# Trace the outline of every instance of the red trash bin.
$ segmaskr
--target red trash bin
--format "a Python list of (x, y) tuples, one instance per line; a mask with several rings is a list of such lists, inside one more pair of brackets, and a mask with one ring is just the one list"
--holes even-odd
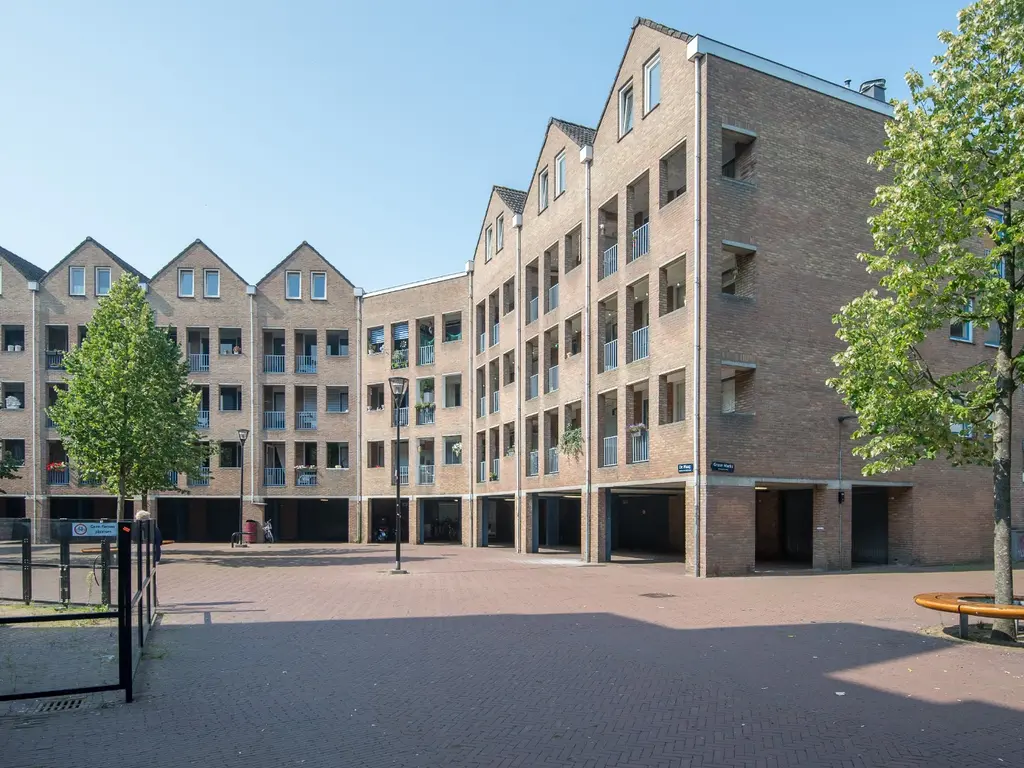
[(257, 521), (253, 520), (246, 520), (244, 524), (243, 533), (244, 542), (248, 544), (252, 544), (256, 542), (257, 529), (258, 525)]

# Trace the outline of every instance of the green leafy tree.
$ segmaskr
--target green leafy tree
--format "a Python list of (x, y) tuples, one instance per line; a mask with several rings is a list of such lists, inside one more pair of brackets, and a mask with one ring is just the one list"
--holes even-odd
[[(866, 459), (865, 474), (896, 470), (944, 455), (955, 465), (989, 465), (993, 472), (995, 601), (1010, 604), (1013, 593), (1010, 516), (1011, 421), (1013, 392), (1021, 382), (1022, 348), (1013, 338), (1023, 319), (1016, 309), (1024, 297), (1024, 231), (1020, 201), (1024, 199), (1024, 0), (979, 0), (960, 12), (958, 30), (938, 35), (947, 50), (935, 58), (930, 84), (915, 70), (906, 75), (911, 101), (895, 103), (895, 118), (886, 125), (887, 141), (872, 161), (891, 174), (892, 183), (879, 188), (873, 204), (881, 210), (870, 220), (876, 253), (859, 255), (871, 273), (878, 274), (881, 291), (872, 290), (845, 306), (835, 319), (847, 348), (834, 359), (841, 373), (830, 382), (859, 417), (854, 437), (864, 439), (853, 451)], [(970, 324), (990, 345), (952, 350), (947, 340), (952, 322), (958, 329)], [(996, 621), (992, 634), (1014, 636), (1013, 621)]]
[(108, 297), (101, 299), (82, 344), (65, 356), (69, 385), (49, 410), (71, 460), (81, 475), (97, 481), (118, 498), (117, 510), (119, 519), (124, 515), (124, 499), (151, 491), (172, 489), (168, 475), (169, 471), (197, 474), (210, 449), (201, 443), (196, 427), (200, 396), (188, 384), (188, 367), (179, 348), (155, 323), (154, 315), (136, 279), (126, 274), (111, 287)]
[[(2, 451), (0, 454), (0, 480), (16, 479), (20, 476), (16, 473), (20, 465), (10, 451)], [(4, 493), (1, 489), (0, 493)]]

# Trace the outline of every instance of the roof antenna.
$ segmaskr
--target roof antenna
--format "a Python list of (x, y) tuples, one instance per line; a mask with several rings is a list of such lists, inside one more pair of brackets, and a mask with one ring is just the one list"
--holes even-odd
[(844, 85), (847, 89), (851, 88), (852, 79), (847, 79), (845, 80), (844, 81)]

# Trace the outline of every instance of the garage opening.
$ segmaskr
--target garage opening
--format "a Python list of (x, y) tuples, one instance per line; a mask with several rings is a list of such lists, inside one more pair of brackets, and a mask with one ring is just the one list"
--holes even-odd
[(811, 568), (813, 560), (813, 489), (756, 489), (756, 502), (755, 567), (762, 570), (777, 566)]
[[(117, 519), (117, 501), (115, 497), (61, 497), (51, 496), (49, 512), (51, 520), (57, 520), (62, 518), (70, 520), (97, 520), (102, 519), (113, 520)], [(126, 498), (124, 512), (124, 519), (131, 519), (134, 515), (134, 501)]]
[(535, 530), (537, 534), (537, 551), (576, 552), (581, 552), (581, 517), (580, 512), (581, 504), (579, 498), (559, 497), (542, 497), (537, 501)]
[(611, 553), (621, 560), (637, 559), (641, 560), (662, 559), (684, 560), (685, 556), (685, 499), (683, 491), (657, 494), (612, 494), (609, 500), (609, 542)]
[(14, 497), (0, 496), (0, 518), (20, 518), (24, 517), (26, 508), (25, 497)]
[(854, 486), (852, 490), (852, 530), (851, 534), (852, 562), (854, 566), (888, 565), (888, 490), (884, 488), (860, 487)]
[(238, 530), (239, 520), (239, 503), (237, 498), (229, 499), (211, 498), (207, 499), (167, 498), (162, 497), (157, 502), (157, 520), (164, 540), (180, 542), (200, 542), (229, 543), (232, 535)]
[(515, 535), (514, 524), (514, 501), (510, 499), (486, 499), (484, 503), (485, 522), (487, 533), (486, 545), (491, 546), (514, 546)]
[(270, 520), (274, 530), (275, 540), (285, 542), (330, 542), (343, 543), (348, 542), (349, 522), (349, 506), (348, 499), (323, 499), (304, 498), (298, 499), (274, 498), (267, 500), (265, 518)]
[(422, 526), (422, 539), (424, 543), (439, 543), (456, 544), (462, 542), (461, 509), (461, 500), (424, 499), (419, 502), (420, 506)]
[[(395, 499), (370, 499), (370, 543), (395, 543)], [(409, 514), (408, 499), (404, 497), (401, 501), (402, 525), (401, 540), (404, 544), (409, 542)]]

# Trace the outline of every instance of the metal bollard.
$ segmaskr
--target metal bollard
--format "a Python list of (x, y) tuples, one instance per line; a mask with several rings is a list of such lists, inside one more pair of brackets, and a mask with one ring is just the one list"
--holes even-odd
[(65, 604), (70, 603), (71, 599), (70, 530), (70, 523), (62, 517), (58, 526), (59, 534), (59, 581), (60, 601)]
[(105, 539), (101, 543), (101, 576), (100, 580), (101, 592), (101, 600), (103, 605), (111, 606), (111, 549), (109, 540)]
[(32, 555), (31, 540), (27, 532), (22, 541), (22, 574), (23, 600), (26, 605), (32, 603)]

